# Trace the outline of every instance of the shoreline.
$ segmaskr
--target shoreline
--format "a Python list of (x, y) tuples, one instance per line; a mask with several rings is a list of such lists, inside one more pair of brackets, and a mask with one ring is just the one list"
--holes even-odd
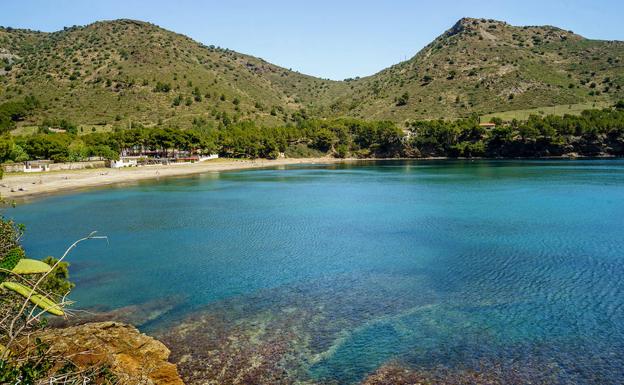
[(355, 159), (341, 159), (329, 158), (291, 158), (271, 160), (263, 159), (250, 160), (246, 159), (218, 159), (197, 163), (161, 166), (161, 165), (114, 169), (110, 168), (101, 168), (55, 171), (35, 173), (25, 173), (5, 174), (0, 183), (0, 197), (6, 200), (17, 200), (21, 201), (59, 193), (73, 192), (107, 186), (129, 184), (134, 182), (164, 178), (195, 175), (205, 173), (263, 168), (302, 164), (324, 164), (348, 162)]
[(108, 168), (101, 168), (54, 171), (34, 173), (12, 173), (4, 174), (4, 178), (0, 180), (0, 198), (7, 200), (19, 202), (50, 195), (75, 192), (101, 187), (129, 184), (147, 180), (196, 175), (204, 173), (266, 168), (280, 166), (311, 164), (330, 164), (373, 161), (396, 160), (488, 160), (572, 160), (595, 159), (619, 159), (615, 156), (552, 156), (550, 157), (522, 158), (488, 158), (484, 157), (464, 158), (433, 157), (413, 158), (335, 158), (331, 157), (309, 158), (284, 158), (272, 160), (264, 159), (248, 159), (222, 158), (196, 163), (142, 166), (116, 169)]

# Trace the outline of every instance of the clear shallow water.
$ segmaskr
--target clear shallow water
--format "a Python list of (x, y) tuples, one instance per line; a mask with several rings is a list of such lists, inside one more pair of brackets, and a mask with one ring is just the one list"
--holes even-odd
[[(222, 319), (254, 329), (270, 315), (272, 326), (292, 332), (304, 342), (294, 378), (354, 383), (387, 362), (397, 360), (410, 367), (477, 367), (488, 361), (504, 366), (520, 362), (527, 371), (535, 364), (537, 376), (547, 362), (554, 383), (609, 384), (624, 383), (624, 160), (593, 160), (589, 161), (394, 161), (345, 165), (316, 166), (210, 174), (47, 198), (9, 210), (7, 214), (28, 226), (24, 244), (30, 256), (59, 255), (74, 240), (94, 230), (109, 237), (109, 242), (95, 241), (81, 245), (71, 257), (73, 277), (78, 286), (72, 295), (80, 307), (117, 308), (167, 299), (166, 312), (153, 317), (142, 328), (155, 331), (182, 322), (188, 314), (218, 314)], [(288, 312), (299, 314), (305, 325), (286, 320)]]

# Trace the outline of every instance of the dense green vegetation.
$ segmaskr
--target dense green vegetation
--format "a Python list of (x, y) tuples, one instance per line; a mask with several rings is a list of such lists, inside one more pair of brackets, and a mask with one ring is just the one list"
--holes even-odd
[(111, 132), (94, 132), (81, 135), (71, 129), (64, 133), (51, 132), (42, 127), (37, 134), (21, 136), (4, 135), (0, 137), (0, 161), (7, 162), (40, 159), (51, 159), (57, 161), (77, 161), (93, 157), (117, 159), (120, 153), (130, 154), (149, 151), (160, 157), (172, 157), (176, 151), (195, 153), (218, 153), (222, 156), (234, 158), (277, 158), (282, 152), (288, 156), (324, 156), (365, 158), (406, 157), (530, 157), (557, 156), (574, 153), (587, 156), (604, 155), (624, 155), (624, 102), (619, 102), (615, 107), (598, 110), (586, 110), (579, 115), (543, 116), (532, 115), (527, 121), (514, 120), (506, 122), (495, 118), (496, 128), (485, 128), (480, 126), (478, 117), (454, 120), (413, 121), (404, 129), (389, 121), (366, 121), (349, 118), (326, 120), (303, 118), (285, 125), (262, 127), (250, 122), (221, 122), (217, 125), (197, 119), (191, 128), (185, 130), (163, 127), (148, 128), (137, 125), (127, 129), (118, 129)]
[(16, 127), (16, 122), (23, 120), (31, 111), (40, 105), (38, 100), (33, 96), (31, 95), (24, 98), (23, 101), (11, 101), (0, 104), (0, 133), (8, 132)]
[(526, 121), (518, 121), (504, 122), (499, 119), (492, 119), (497, 124), (495, 128), (487, 129), (479, 126), (477, 117), (452, 121), (424, 121), (412, 123), (410, 127), (412, 134), (409, 145), (420, 156), (487, 157), (532, 157), (557, 156), (574, 153), (586, 156), (594, 156), (606, 154), (620, 156), (624, 155), (624, 110), (619, 102), (617, 109), (585, 110), (580, 116), (570, 115), (559, 116), (549, 115), (544, 117), (533, 115)]
[[(332, 154), (341, 157), (349, 155), (364, 157), (394, 157), (403, 155), (401, 141), (405, 133), (390, 122), (369, 122), (350, 119), (340, 119), (331, 121), (303, 120), (296, 124), (274, 127), (262, 127), (250, 122), (233, 123), (217, 126), (204, 122), (198, 122), (191, 128), (184, 130), (169, 128), (147, 128), (139, 126), (107, 133), (89, 133), (81, 136), (71, 132), (61, 133), (53, 133), (43, 130), (36, 134), (23, 136), (13, 136), (6, 134), (0, 138), (0, 160), (17, 162), (26, 160), (49, 159), (56, 161), (77, 161), (92, 157), (102, 157), (108, 159), (116, 159), (122, 151), (131, 154), (144, 150), (151, 151), (161, 157), (171, 157), (174, 151), (210, 153), (218, 152), (222, 156), (237, 158), (277, 158), (282, 152), (297, 153), (297, 147), (303, 146), (318, 155)], [(302, 156), (309, 155), (309, 151)]]

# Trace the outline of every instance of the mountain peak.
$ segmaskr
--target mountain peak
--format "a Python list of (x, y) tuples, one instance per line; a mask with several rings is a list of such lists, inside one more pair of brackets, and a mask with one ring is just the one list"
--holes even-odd
[(507, 22), (490, 19), (463, 17), (456, 22), (447, 32), (447, 36), (455, 35), (463, 32), (470, 31), (475, 31), (479, 29), (486, 28), (494, 28), (498, 26), (507, 26)]
[(506, 33), (510, 36), (517, 38), (523, 35), (544, 35), (547, 40), (555, 40), (572, 38), (573, 39), (583, 39), (583, 37), (575, 34), (571, 31), (548, 25), (536, 26), (514, 26), (504, 21), (492, 19), (463, 17), (456, 22), (450, 29), (445, 32), (442, 36), (447, 37), (458, 35), (463, 33), (475, 36), (481, 35), (483, 37), (492, 37), (492, 34), (504, 35)]

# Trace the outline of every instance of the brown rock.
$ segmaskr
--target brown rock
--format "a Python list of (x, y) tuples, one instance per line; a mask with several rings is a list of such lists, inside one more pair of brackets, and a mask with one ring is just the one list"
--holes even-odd
[(108, 366), (121, 385), (184, 385), (178, 373), (176, 365), (167, 361), (170, 353), (169, 349), (159, 341), (139, 332), (135, 327), (121, 323), (109, 322), (100, 322), (59, 329), (48, 329), (37, 336), (50, 345), (51, 353), (69, 357), (72, 362), (80, 368), (86, 368), (94, 366)]

